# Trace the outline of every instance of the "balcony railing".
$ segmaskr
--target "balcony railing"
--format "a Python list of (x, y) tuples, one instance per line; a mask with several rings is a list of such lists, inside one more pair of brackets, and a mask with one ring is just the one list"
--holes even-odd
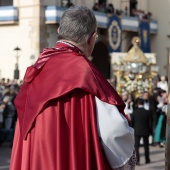
[[(47, 6), (45, 10), (46, 25), (47, 24), (51, 24), (58, 23), (63, 13), (66, 8), (59, 7), (53, 6)], [(138, 32), (139, 28), (139, 19), (137, 17), (123, 16), (122, 15), (121, 20), (122, 30), (125, 31), (131, 31)], [(94, 12), (97, 22), (99, 28), (107, 28), (108, 23), (108, 19), (107, 14), (102, 12), (98, 12), (94, 11)], [(158, 25), (156, 20), (150, 20), (150, 32), (153, 33), (157, 33)]]
[(11, 6), (0, 6), (0, 24), (13, 24), (18, 22), (18, 11), (17, 7)]
[(63, 13), (66, 8), (56, 7), (58, 6), (47, 6), (45, 10), (45, 13), (46, 23), (50, 24), (51, 23), (58, 23)]

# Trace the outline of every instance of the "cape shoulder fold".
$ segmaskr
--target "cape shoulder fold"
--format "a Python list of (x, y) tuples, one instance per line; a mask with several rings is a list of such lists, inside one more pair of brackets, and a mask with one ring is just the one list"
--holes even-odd
[(116, 105), (121, 113), (123, 113), (124, 107), (124, 103), (120, 97), (110, 84), (107, 81), (95, 67), (94, 65), (83, 56), (77, 55), (73, 52), (56, 53), (56, 50), (51, 50), (50, 56), (45, 62), (41, 68), (37, 69), (36, 67), (32, 66), (27, 69), (24, 79), (24, 83), (19, 92), (15, 100), (15, 104), (17, 109), (19, 120), (22, 137), (25, 139), (37, 115), (41, 113), (48, 105), (49, 101), (60, 97), (66, 94), (75, 89), (82, 89), (93, 95), (97, 97), (101, 100), (110, 104)]

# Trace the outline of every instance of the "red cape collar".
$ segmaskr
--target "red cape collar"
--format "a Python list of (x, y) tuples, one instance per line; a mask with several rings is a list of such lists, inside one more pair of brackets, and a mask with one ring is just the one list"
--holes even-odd
[(33, 66), (33, 67), (37, 69), (41, 68), (52, 55), (54, 56), (54, 54), (65, 53), (73, 53), (77, 55), (84, 56), (84, 53), (77, 47), (73, 45), (72, 44), (65, 41), (59, 41), (55, 44), (57, 45), (53, 48), (45, 48), (41, 54), (40, 55), (40, 56), (37, 61)]
[(43, 50), (35, 64), (27, 68), (26, 74), (25, 74), (24, 78), (24, 82), (29, 83), (38, 75), (44, 65), (50, 58), (55, 56), (61, 53), (71, 53), (77, 56), (83, 56), (85, 57), (84, 53), (77, 47), (65, 41), (58, 41), (56, 44), (56, 46), (52, 48), (46, 48)]

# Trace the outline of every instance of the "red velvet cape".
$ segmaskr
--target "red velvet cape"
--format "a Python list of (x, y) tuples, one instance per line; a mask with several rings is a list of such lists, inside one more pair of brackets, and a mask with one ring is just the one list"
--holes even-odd
[(57, 43), (56, 48), (46, 49), (44, 50), (35, 64), (27, 69), (24, 79), (24, 83), (15, 101), (19, 120), (16, 129), (10, 166), (10, 170), (93, 170), (101, 170), (110, 169), (101, 148), (97, 130), (95, 100), (94, 96), (97, 96), (101, 100), (117, 106), (120, 112), (123, 113), (124, 107), (124, 103), (117, 93), (90, 61), (86, 59), (81, 51), (76, 47), (61, 43)]

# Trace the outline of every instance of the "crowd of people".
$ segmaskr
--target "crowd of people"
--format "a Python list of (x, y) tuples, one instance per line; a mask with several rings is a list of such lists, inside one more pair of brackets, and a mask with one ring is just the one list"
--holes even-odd
[(152, 13), (151, 12), (145, 13), (145, 11), (137, 9), (132, 9), (131, 13), (133, 17), (134, 16), (135, 16), (139, 18), (140, 19), (149, 19), (147, 20), (151, 19)]
[[(145, 19), (150, 20), (152, 16), (152, 13), (151, 12), (147, 12), (147, 13), (143, 10), (137, 9), (136, 4), (137, 4), (137, 0), (135, 5), (133, 5), (133, 2), (129, 10), (128, 6), (125, 6), (123, 10), (117, 9), (116, 9), (112, 3), (105, 4), (107, 3), (105, 2), (99, 3), (97, 2), (94, 4), (92, 10), (95, 11), (103, 12), (109, 14), (113, 15), (114, 14), (118, 15), (119, 16), (131, 16), (138, 17), (140, 19)], [(68, 8), (70, 7), (75, 5), (71, 2), (69, 2), (64, 6)]]
[[(106, 2), (99, 3), (97, 2), (93, 5), (92, 10), (94, 11), (105, 12), (103, 13), (113, 14), (120, 15), (118, 16), (123, 15), (128, 16), (129, 14), (127, 5), (124, 10), (115, 9), (113, 4), (111, 3), (110, 2), (107, 6)], [(71, 2), (69, 2), (64, 6), (67, 8), (72, 7), (70, 6), (74, 6), (75, 5)]]
[[(157, 83), (157, 87), (154, 89), (152, 97), (147, 90), (141, 96), (134, 101), (131, 96), (128, 92), (123, 92), (121, 96), (126, 105), (125, 110), (124, 110), (127, 120), (128, 118), (129, 125), (133, 127), (135, 131), (135, 147), (137, 158), (137, 165), (140, 165), (140, 157), (139, 148), (142, 143), (144, 145), (145, 153), (145, 157), (146, 163), (150, 163), (149, 144), (156, 145), (160, 145), (160, 147), (164, 147), (166, 139), (165, 138), (166, 125), (167, 105), (167, 95), (168, 85), (163, 75)], [(14, 80), (5, 79), (3, 78), (0, 82), (0, 137), (0, 145), (4, 141), (6, 137), (3, 133), (6, 131), (10, 134), (12, 129), (12, 139), (13, 137), (13, 133), (15, 128), (15, 124), (17, 119), (17, 113), (14, 104), (14, 100), (22, 83), (22, 82), (18, 83)]]
[[(167, 94), (168, 86), (167, 81), (166, 81), (164, 76), (163, 75), (158, 83), (157, 81), (157, 87), (154, 89), (152, 97), (148, 91), (143, 92), (143, 93), (138, 99), (134, 100), (131, 95), (127, 92), (123, 92), (121, 96), (126, 105), (124, 112), (131, 126), (134, 127), (135, 120), (133, 119), (133, 115), (134, 111), (138, 108), (138, 101), (139, 99), (143, 99), (143, 106), (145, 110), (149, 110), (151, 115), (152, 115), (150, 124), (150, 128), (149, 133), (152, 137), (152, 141), (149, 142), (153, 144), (155, 143), (160, 144), (161, 147), (163, 147), (165, 143), (165, 129), (166, 129), (165, 125), (167, 110)], [(14, 129), (17, 118), (17, 113), (14, 104), (14, 100), (22, 83), (22, 81), (18, 83), (14, 80), (13, 80), (2, 78), (0, 82), (0, 130), (5, 129)], [(145, 123), (144, 121), (144, 127), (145, 125), (146, 121)]]
[(125, 109), (124, 111), (129, 123), (129, 125), (133, 127), (135, 132), (135, 146), (137, 158), (137, 164), (140, 165), (140, 159), (139, 148), (142, 143), (144, 145), (145, 153), (145, 157), (146, 163), (150, 163), (149, 152), (149, 144), (151, 144), (155, 146), (159, 145), (160, 147), (164, 147), (166, 139), (165, 140), (166, 126), (167, 106), (168, 98), (167, 94), (168, 90), (168, 84), (164, 76), (162, 76), (160, 81), (158, 82), (157, 83), (157, 87), (153, 90), (153, 94), (151, 95), (148, 91), (144, 91), (141, 96), (140, 95), (137, 99), (133, 100), (131, 95), (126, 92), (122, 93), (122, 98), (126, 105)]
[(17, 83), (17, 81), (8, 79), (2, 78), (0, 82), (0, 144), (1, 144), (8, 138), (11, 142), (13, 138), (13, 133), (15, 126), (17, 118), (17, 114), (14, 103), (14, 100), (17, 94), (21, 84), (23, 82)]
[(152, 13), (151, 12), (147, 12), (147, 14), (145, 11), (138, 9), (137, 9), (136, 5), (132, 5), (130, 9), (129, 10), (128, 6), (125, 6), (123, 10), (117, 9), (115, 9), (114, 5), (111, 3), (107, 4), (104, 2), (100, 3), (95, 3), (93, 7), (93, 11), (105, 12), (106, 13), (111, 14), (115, 14), (119, 16), (134, 16), (139, 18), (140, 19), (151, 19), (152, 15)]
[(104, 2), (102, 3), (95, 3), (93, 7), (93, 11), (97, 11), (106, 13), (111, 14), (115, 14), (119, 16), (122, 15), (128, 16), (129, 15), (128, 12), (128, 7), (126, 6), (124, 10), (115, 9), (113, 4), (111, 3), (108, 4), (108, 5)]
[[(137, 158), (138, 161), (137, 164), (140, 164), (139, 147), (141, 143), (141, 138), (143, 138), (143, 142), (145, 150), (146, 163), (150, 163), (149, 152), (149, 144), (156, 145), (160, 145), (160, 147), (164, 147), (166, 139), (165, 138), (166, 126), (167, 104), (168, 97), (167, 96), (168, 86), (167, 81), (163, 75), (157, 83), (156, 87), (153, 92), (153, 95), (150, 95), (148, 91), (143, 92), (141, 96), (134, 100), (131, 95), (127, 92), (123, 92), (121, 96), (126, 105), (125, 110), (124, 110), (127, 120), (128, 118), (129, 125), (133, 127), (135, 131), (135, 142)], [(2, 134), (4, 129), (10, 133), (10, 130), (14, 130), (17, 118), (17, 113), (14, 104), (14, 100), (18, 92), (18, 91), (22, 84), (22, 81), (18, 83), (14, 80), (2, 78), (0, 82), (0, 137), (0, 144), (5, 140), (5, 136), (6, 135)]]

